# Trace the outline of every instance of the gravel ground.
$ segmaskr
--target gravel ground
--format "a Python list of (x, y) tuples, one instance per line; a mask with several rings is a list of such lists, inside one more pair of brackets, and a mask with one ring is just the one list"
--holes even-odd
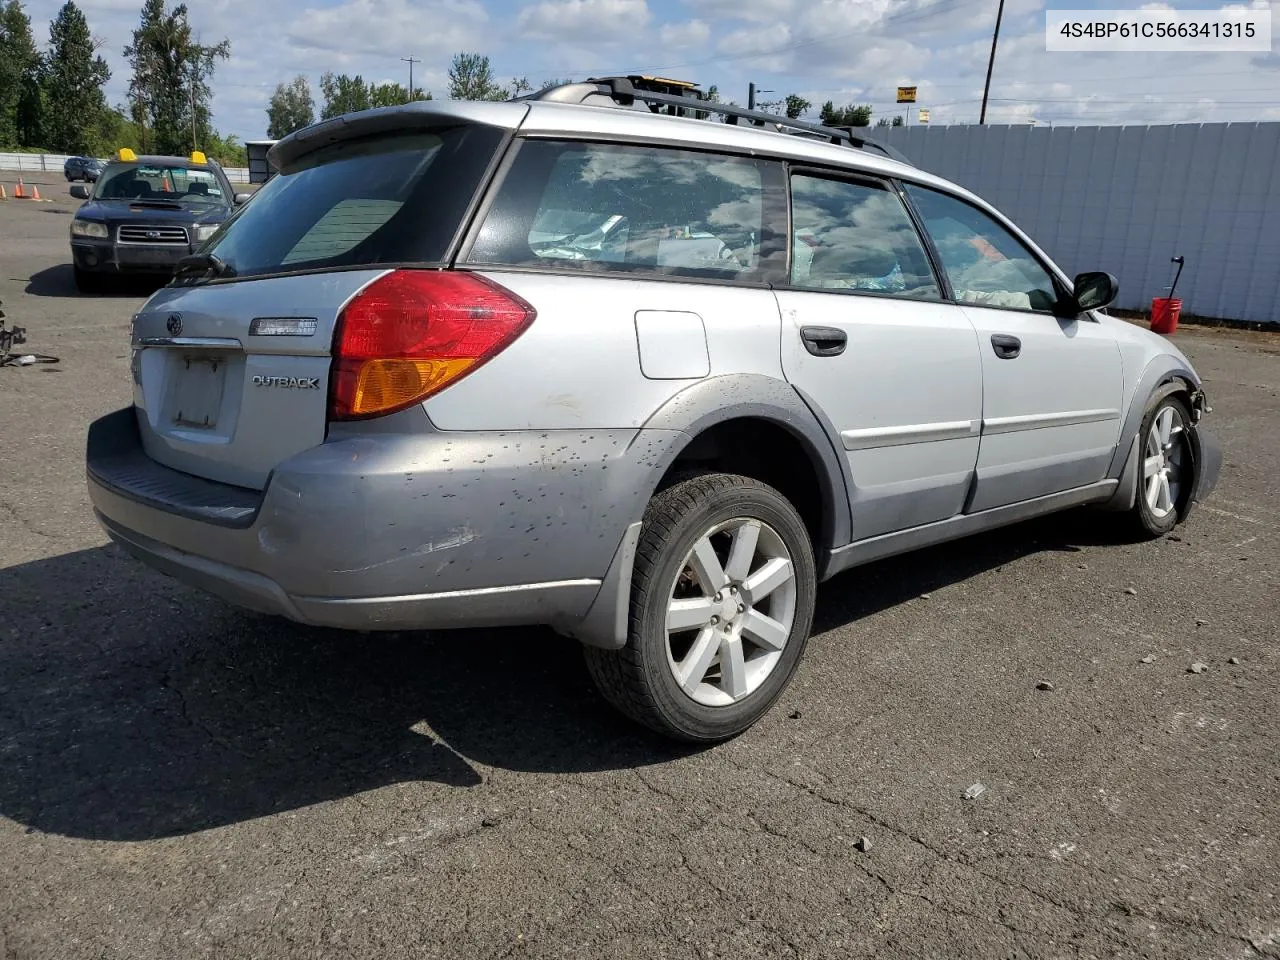
[(705, 751), (673, 747), (619, 720), (593, 693), (574, 644), (542, 629), (363, 637), (306, 629), (243, 614), (138, 566), (108, 544), (88, 511), (81, 462), (86, 423), (128, 402), (127, 326), (146, 289), (89, 299), (74, 294), (66, 242), (70, 203), (0, 203), (0, 296), (11, 321), (29, 327), (29, 350), (59, 355), (59, 365), (0, 369), (0, 958), (406, 957), (1156, 957), (1234, 960), (1280, 954), (1280, 719), (1276, 689), (1280, 634), (1280, 510), (1272, 493), (1280, 468), (1280, 355), (1262, 343), (1198, 333), (1178, 337), (1205, 377), (1227, 455), (1219, 490), (1174, 537), (1130, 544), (1110, 533), (1106, 517), (1076, 512), (849, 572), (820, 589), (816, 633), (795, 682), (773, 712), (739, 740)]

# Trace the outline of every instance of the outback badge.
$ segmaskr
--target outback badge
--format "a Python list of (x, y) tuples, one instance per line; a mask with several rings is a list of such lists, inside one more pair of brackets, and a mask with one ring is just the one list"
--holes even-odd
[(261, 387), (276, 387), (294, 389), (319, 389), (319, 377), (291, 377), (256, 375), (252, 377), (252, 384)]

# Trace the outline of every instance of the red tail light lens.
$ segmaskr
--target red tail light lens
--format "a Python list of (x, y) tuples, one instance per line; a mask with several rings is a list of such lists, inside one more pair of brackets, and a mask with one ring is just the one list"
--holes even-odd
[(330, 420), (357, 420), (389, 414), (420, 402), (474, 370), (512, 343), (534, 319), (537, 312), (517, 295), (473, 273), (399, 269), (370, 284), (350, 301), (339, 317), (335, 334), (330, 382)]

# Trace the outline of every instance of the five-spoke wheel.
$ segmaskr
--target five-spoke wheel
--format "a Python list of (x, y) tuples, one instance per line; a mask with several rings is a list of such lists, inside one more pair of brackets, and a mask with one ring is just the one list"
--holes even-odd
[(784, 690), (798, 663), (811, 625), (816, 585), (814, 558), (808, 532), (794, 507), (777, 491), (755, 479), (729, 474), (706, 474), (678, 483), (659, 492), (649, 504), (643, 523), (632, 582), (630, 629), (626, 645), (618, 652), (586, 647), (587, 664), (602, 693), (625, 713), (658, 731), (686, 740), (705, 742), (729, 738), (757, 721)]

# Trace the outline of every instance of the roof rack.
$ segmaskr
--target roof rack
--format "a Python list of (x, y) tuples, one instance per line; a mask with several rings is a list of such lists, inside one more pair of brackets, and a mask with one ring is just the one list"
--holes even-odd
[(712, 113), (725, 116), (725, 124), (737, 125), (739, 121), (746, 121), (753, 126), (812, 137), (865, 150), (874, 150), (895, 161), (915, 166), (895, 148), (852, 131), (859, 128), (826, 126), (793, 119), (766, 112), (705, 100), (695, 84), (661, 78), (632, 75), (588, 79), (584, 82), (550, 87), (517, 99), (581, 103), (606, 93), (618, 106), (631, 107), (638, 101), (647, 105), (651, 112), (684, 115), (691, 113), (699, 120)]

